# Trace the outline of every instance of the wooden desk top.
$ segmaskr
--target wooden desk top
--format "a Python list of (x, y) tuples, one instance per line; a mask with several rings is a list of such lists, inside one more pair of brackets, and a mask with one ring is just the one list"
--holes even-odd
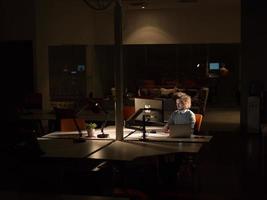
[[(163, 133), (160, 127), (149, 127), (149, 130), (156, 130), (156, 133), (147, 133), (147, 140), (153, 142), (153, 141), (158, 142), (183, 142), (202, 143), (209, 143), (212, 138), (212, 136), (195, 135), (193, 135), (189, 138), (171, 138), (170, 139), (169, 134)], [(77, 131), (67, 132), (63, 132), (59, 131), (57, 132), (53, 132), (45, 135), (42, 137), (49, 138), (61, 138), (72, 139), (76, 137), (77, 137), (78, 133)], [(133, 132), (135, 131), (132, 129), (124, 128), (124, 140), (127, 141), (139, 141), (142, 137), (142, 132), (138, 131)], [(109, 138), (104, 138), (104, 140), (114, 140), (116, 139), (116, 135), (115, 126), (109, 126), (104, 129), (104, 132), (109, 134)], [(83, 136), (83, 138), (91, 140), (100, 139), (102, 138), (97, 138), (96, 135), (101, 133), (100, 129), (96, 129), (96, 132), (94, 137), (86, 137), (87, 133), (84, 129), (82, 132)]]
[(73, 140), (67, 139), (56, 139), (38, 138), (38, 142), (41, 149), (41, 150), (46, 153), (41, 157), (58, 158), (85, 158), (89, 155), (111, 143), (113, 141), (103, 140), (87, 140), (84, 142), (79, 143), (75, 143)]
[(120, 141), (116, 141), (102, 149), (89, 156), (88, 157), (88, 158), (93, 159), (123, 161), (131, 161), (138, 158), (143, 157), (163, 155), (167, 154), (176, 153), (197, 153), (199, 152), (202, 145), (201, 143), (178, 143), (180, 144), (174, 143), (155, 143), (138, 141), (124, 142)]
[[(95, 134), (93, 137), (87, 137), (87, 132), (86, 130), (82, 130), (82, 136), (84, 139), (91, 140), (114, 140), (116, 139), (116, 135), (115, 126), (109, 126), (105, 128), (104, 131), (105, 134), (109, 134), (109, 137), (107, 138), (97, 138), (97, 135), (102, 133), (100, 129), (96, 129)], [(75, 138), (78, 136), (78, 132), (76, 131), (62, 132), (64, 131), (57, 131), (41, 136), (44, 138), (54, 138), (71, 139)], [(126, 136), (132, 132), (134, 131), (132, 129), (124, 128), (124, 135)]]
[[(73, 143), (73, 138), (77, 138), (78, 132), (54, 132), (46, 135), (39, 139), (40, 148), (47, 153), (43, 156), (50, 157), (73, 158), (84, 158), (104, 160), (130, 161), (140, 157), (152, 156), (176, 153), (182, 153), (195, 154), (199, 152), (203, 144), (207, 143), (211, 140), (212, 136), (193, 136), (190, 138), (171, 138), (165, 133), (160, 132), (158, 128), (157, 133), (147, 133), (147, 141), (139, 141), (143, 134), (139, 131), (132, 133), (132, 129), (124, 128), (124, 134), (126, 138), (122, 141), (115, 141), (115, 126), (105, 128), (104, 132), (109, 134), (109, 138), (86, 137), (86, 131), (83, 131), (83, 137), (86, 138), (86, 142), (80, 143)], [(99, 134), (101, 130), (97, 130), (95, 134)]]
[(179, 143), (161, 142), (139, 141), (129, 141), (129, 143), (134, 144), (142, 145), (142, 146), (160, 150), (160, 151), (164, 151), (166, 153), (198, 153), (203, 145), (204, 144), (198, 143)]
[[(191, 135), (191, 137), (189, 138), (171, 138), (168, 133), (165, 133), (159, 130), (155, 133), (146, 133), (146, 137), (147, 141), (156, 142), (182, 142), (201, 143), (209, 143), (212, 138), (212, 136), (196, 135)], [(124, 139), (124, 140), (129, 141), (137, 141), (141, 139), (143, 134), (139, 131), (137, 131), (125, 138)]]

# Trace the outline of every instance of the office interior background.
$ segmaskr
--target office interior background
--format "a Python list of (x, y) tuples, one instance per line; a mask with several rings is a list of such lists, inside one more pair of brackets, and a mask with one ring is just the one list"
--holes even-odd
[[(185, 80), (193, 80), (197, 84), (214, 89), (213, 78), (208, 76), (208, 62), (217, 62), (225, 64), (230, 73), (227, 77), (219, 77), (220, 81), (216, 85), (216, 92), (211, 91), (208, 106), (236, 106), (240, 108), (240, 123), (242, 134), (247, 132), (247, 127), (249, 115), (248, 106), (248, 100), (251, 95), (259, 96), (261, 100), (261, 123), (265, 122), (266, 101), (265, 96), (266, 79), (264, 74), (267, 40), (265, 22), (266, 14), (262, 1), (238, 0), (228, 0), (214, 1), (210, 0), (182, 1), (163, 1), (149, 0), (146, 9), (139, 8), (139, 4), (132, 3), (141, 1), (122, 0), (123, 6), (122, 29), (123, 46), (124, 86), (125, 91), (136, 94), (139, 87), (147, 80), (154, 80), (153, 84), (161, 85), (174, 80), (179, 83)], [(32, 0), (19, 1), (13, 0), (0, 0), (0, 26), (1, 64), (2, 76), (8, 80), (1, 80), (1, 86), (8, 97), (4, 102), (10, 104), (21, 101), (27, 95), (33, 93), (41, 93), (41, 108), (47, 111), (52, 110), (52, 101), (73, 100), (80, 96), (102, 98), (109, 96), (114, 85), (114, 65), (112, 56), (114, 41), (114, 11), (112, 6), (102, 12), (91, 9), (81, 0), (48, 0), (44, 1)]]
[[(171, 1), (165, 2), (153, 1), (144, 9), (130, 1), (123, 1), (123, 19), (122, 23), (124, 52), (124, 87), (133, 93), (143, 79), (155, 80), (158, 85), (164, 80), (194, 79), (197, 75), (195, 69), (198, 64), (206, 68), (209, 62), (216, 62), (225, 63), (231, 72), (229, 76), (218, 85), (220, 98), (215, 100), (230, 103), (241, 97), (241, 121), (242, 127), (246, 127), (247, 121), (247, 106), (250, 86), (252, 82), (260, 82), (264, 89), (265, 82), (264, 76), (261, 70), (264, 65), (264, 26), (262, 26), (263, 14), (258, 2), (240, 1), (203, 1), (181, 2)], [(34, 1), (16, 2), (2, 0), (1, 5), (1, 47), (3, 51), (3, 65), (10, 67), (5, 67), (3, 72), (11, 79), (17, 80), (16, 91), (20, 96), (33, 92), (42, 94), (42, 109), (51, 110), (51, 99), (55, 96), (88, 95), (92, 93), (94, 97), (103, 97), (108, 94), (114, 85), (113, 65), (111, 53), (114, 39), (113, 7), (103, 11), (96, 11), (84, 5), (84, 1)], [(80, 73), (79, 83), (61, 83), (68, 77), (58, 77), (57, 71), (52, 71), (54, 65), (65, 66), (69, 71), (81, 64), (80, 69), (87, 69)], [(57, 89), (57, 83), (66, 90), (61, 93)], [(78, 89), (75, 94), (71, 94), (71, 87)], [(205, 84), (209, 86), (213, 84), (208, 79)], [(14, 53), (19, 59), (13, 59)], [(54, 76), (59, 78), (55, 83)], [(73, 85), (78, 84), (79, 88)], [(57, 91), (57, 95), (53, 93)]]

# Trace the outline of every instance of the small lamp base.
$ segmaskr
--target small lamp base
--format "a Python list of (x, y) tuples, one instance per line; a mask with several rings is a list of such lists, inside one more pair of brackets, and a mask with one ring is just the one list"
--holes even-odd
[(97, 135), (98, 138), (108, 138), (109, 136), (109, 134), (103, 134), (105, 133), (101, 134), (103, 133)]

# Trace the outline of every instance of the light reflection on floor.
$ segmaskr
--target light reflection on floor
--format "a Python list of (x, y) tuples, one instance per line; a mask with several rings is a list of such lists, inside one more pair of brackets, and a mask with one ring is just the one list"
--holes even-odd
[(206, 131), (206, 130), (211, 131), (227, 131), (231, 132), (239, 129), (240, 125), (240, 112), (239, 108), (234, 107), (224, 108), (226, 107), (221, 108), (220, 107), (216, 108), (207, 108), (207, 110), (202, 123), (201, 130)]

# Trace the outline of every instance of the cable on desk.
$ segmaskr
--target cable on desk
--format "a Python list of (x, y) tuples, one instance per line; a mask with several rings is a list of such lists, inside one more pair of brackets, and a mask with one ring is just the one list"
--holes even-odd
[(123, 138), (126, 138), (135, 132), (137, 131), (135, 130), (132, 131), (127, 135)]

